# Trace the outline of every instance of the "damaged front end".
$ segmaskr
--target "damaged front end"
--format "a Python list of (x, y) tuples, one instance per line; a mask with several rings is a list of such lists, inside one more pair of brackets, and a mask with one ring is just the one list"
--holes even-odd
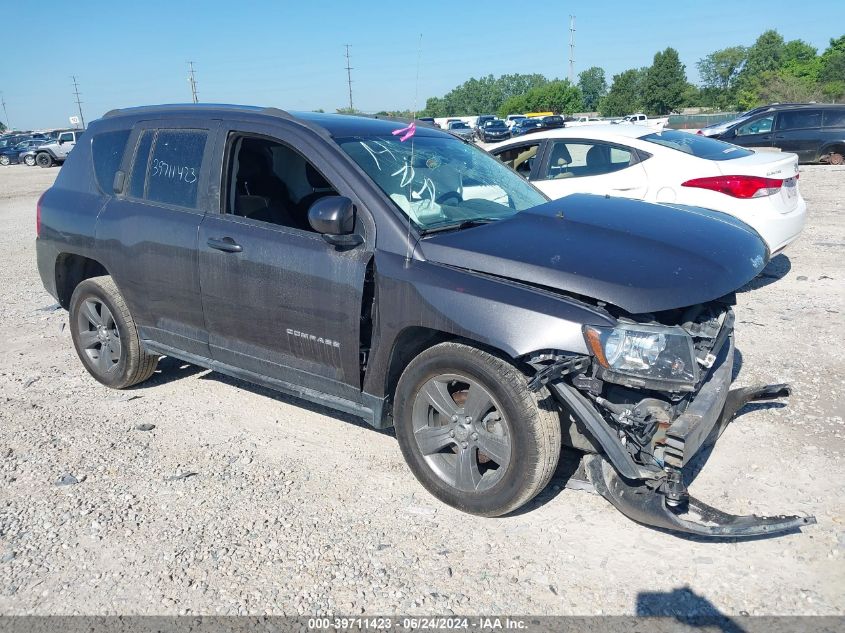
[(547, 352), (534, 355), (528, 362), (537, 371), (529, 386), (534, 390), (546, 385), (572, 417), (569, 444), (588, 453), (584, 461), (586, 475), (596, 490), (632, 520), (659, 528), (718, 538), (746, 537), (787, 532), (816, 522), (814, 517), (788, 516), (763, 517), (731, 515), (717, 510), (689, 496), (684, 475), (689, 475), (692, 460), (715, 442), (738, 411), (748, 402), (786, 397), (790, 389), (784, 384), (731, 390), (734, 358), (732, 295), (688, 308), (634, 317), (619, 311), (613, 315), (619, 324), (613, 328), (584, 326), (584, 336), (591, 356), (577, 356)]

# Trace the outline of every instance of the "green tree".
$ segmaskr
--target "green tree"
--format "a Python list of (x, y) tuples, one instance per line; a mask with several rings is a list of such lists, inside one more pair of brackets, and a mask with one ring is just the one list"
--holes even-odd
[(602, 116), (620, 116), (634, 112), (642, 108), (641, 96), (647, 70), (646, 68), (627, 70), (614, 76), (608, 94), (599, 102), (599, 111)]
[(492, 113), (498, 111), (507, 99), (527, 92), (549, 82), (546, 78), (539, 74), (509, 74), (495, 78), (492, 74), (478, 79), (472, 78), (448, 92), (442, 97), (431, 97), (426, 102), (426, 106), (420, 115), (441, 117)]
[(786, 44), (782, 36), (776, 30), (769, 30), (761, 34), (747, 52), (747, 59), (739, 78), (743, 88), (753, 85), (754, 81), (766, 72), (776, 72), (782, 68)]
[(643, 103), (650, 112), (662, 115), (668, 114), (682, 106), (687, 85), (687, 80), (684, 66), (680, 61), (678, 52), (670, 47), (655, 54), (652, 66), (647, 70), (644, 87)]
[(589, 111), (594, 111), (597, 109), (600, 99), (606, 95), (608, 89), (604, 70), (600, 67), (594, 66), (579, 73), (578, 80), (578, 85), (582, 95), (584, 108)]
[[(824, 52), (819, 59), (819, 79), (822, 83), (826, 96), (830, 95), (837, 92), (835, 85), (845, 83), (845, 35), (838, 38), (830, 40), (830, 45)], [(832, 84), (834, 85), (826, 88), (827, 84)]]
[(711, 88), (727, 92), (733, 89), (747, 57), (747, 52), (744, 46), (735, 46), (715, 51), (698, 61), (697, 65), (702, 82), (705, 88)]
[(580, 110), (583, 106), (581, 91), (567, 80), (555, 80), (534, 88), (521, 95), (511, 97), (504, 102), (498, 110), (498, 114), (503, 117), (510, 113), (519, 112), (541, 112), (550, 111), (562, 114), (570, 114)]

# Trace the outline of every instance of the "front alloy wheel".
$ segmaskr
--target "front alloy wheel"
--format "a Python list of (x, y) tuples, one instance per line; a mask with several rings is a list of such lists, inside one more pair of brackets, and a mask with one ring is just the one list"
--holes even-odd
[(469, 377), (456, 374), (441, 374), (430, 379), (420, 389), (414, 402), (412, 423), (416, 445), (429, 467), (442, 481), (463, 492), (481, 492), (493, 488), (507, 470), (511, 457), (512, 448), (508, 421), (501, 411), (501, 407), (483, 386)]
[(425, 350), (408, 364), (398, 381), (393, 409), (396, 434), (402, 453), (414, 475), (428, 491), (443, 502), (463, 511), (484, 516), (498, 516), (515, 510), (530, 500), (546, 486), (556, 468), (561, 448), (561, 422), (557, 405), (545, 388), (535, 393), (528, 389), (525, 375), (504, 358), (460, 342), (444, 342)]
[(26, 155), (24, 159), (24, 163), (28, 166), (35, 166), (36, 164), (35, 156), (33, 155)]
[(10, 160), (9, 156), (5, 155), (0, 155), (0, 165), (5, 166), (11, 165), (10, 164)]

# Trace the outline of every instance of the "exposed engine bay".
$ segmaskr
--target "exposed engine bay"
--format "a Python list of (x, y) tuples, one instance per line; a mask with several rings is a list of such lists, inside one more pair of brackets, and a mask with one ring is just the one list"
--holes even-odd
[(684, 468), (702, 448), (712, 446), (738, 411), (748, 402), (789, 396), (787, 384), (729, 390), (733, 377), (734, 346), (733, 333), (735, 296), (731, 294), (716, 300), (681, 309), (631, 316), (609, 306), (601, 306), (613, 315), (619, 324), (615, 329), (584, 326), (584, 336), (592, 353), (590, 357), (543, 352), (528, 360), (537, 372), (530, 385), (534, 390), (545, 384), (570, 414), (569, 446), (589, 453), (585, 459), (586, 475), (596, 490), (634, 520), (658, 527), (715, 537), (751, 536), (792, 530), (815, 522), (814, 517), (739, 517), (723, 513), (689, 496)]

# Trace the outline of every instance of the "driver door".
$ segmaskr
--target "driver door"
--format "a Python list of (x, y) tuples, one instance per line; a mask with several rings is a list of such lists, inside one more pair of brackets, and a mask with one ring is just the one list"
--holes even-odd
[[(359, 401), (361, 388), (360, 331), (363, 292), (374, 232), (365, 228), (367, 211), (328, 158), (313, 146), (313, 141), (292, 126), (236, 122), (222, 127), (214, 154), (218, 161), (211, 172), (222, 176), (222, 181), (212, 185), (220, 195), (220, 208), (206, 215), (198, 231), (198, 262), (203, 309), (212, 358), (225, 365), (283, 382)], [(307, 224), (308, 207), (319, 197), (338, 194), (349, 197), (356, 206), (356, 230), (364, 235), (365, 243), (344, 251), (329, 244)]]

